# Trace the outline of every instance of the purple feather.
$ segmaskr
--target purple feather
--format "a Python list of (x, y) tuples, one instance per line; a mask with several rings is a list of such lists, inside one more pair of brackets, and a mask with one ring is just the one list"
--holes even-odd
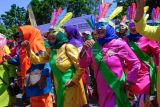
[(155, 19), (155, 15), (156, 9), (154, 7), (152, 10), (152, 18), (153, 22)]
[(56, 15), (56, 9), (54, 9), (53, 13), (52, 11), (51, 21), (50, 19), (50, 24), (52, 24), (52, 21)]
[(130, 21), (131, 17), (130, 19), (131, 14), (130, 16), (131, 12), (131, 7), (129, 5), (128, 10), (128, 15), (127, 16)]
[(102, 4), (99, 4), (99, 12), (98, 10), (99, 15), (99, 17), (102, 11)]

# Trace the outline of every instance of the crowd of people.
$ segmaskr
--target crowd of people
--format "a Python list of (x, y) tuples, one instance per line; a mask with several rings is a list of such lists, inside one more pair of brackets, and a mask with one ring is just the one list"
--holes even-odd
[(87, 31), (83, 32), (79, 32), (76, 26), (51, 26), (49, 30), (45, 34), (41, 34), (40, 30), (30, 25), (27, 25), (18, 27), (18, 32), (13, 35), (13, 40), (7, 40), (5, 35), (0, 33), (0, 107), (14, 107), (16, 102), (16, 95), (20, 93), (23, 95), (23, 103), (32, 107), (89, 107), (90, 99), (93, 99), (99, 107), (158, 107), (160, 104), (160, 89), (159, 89), (160, 75), (159, 71), (160, 67), (159, 55), (160, 51), (159, 38), (160, 26), (148, 26), (144, 17), (144, 8), (146, 1), (144, 0), (137, 0), (137, 4), (136, 13), (134, 19), (130, 20), (127, 25), (124, 21), (120, 23), (118, 29), (113, 22), (102, 17), (97, 18), (93, 27), (94, 28), (93, 32)]

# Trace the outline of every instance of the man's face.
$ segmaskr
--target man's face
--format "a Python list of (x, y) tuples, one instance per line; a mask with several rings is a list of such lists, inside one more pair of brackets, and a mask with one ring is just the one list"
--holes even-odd
[(56, 37), (53, 33), (49, 33), (47, 39), (48, 39), (48, 43), (49, 41), (52, 45), (53, 44), (56, 42)]
[(106, 35), (106, 29), (98, 29), (97, 28), (96, 33), (99, 39), (100, 38), (104, 38)]

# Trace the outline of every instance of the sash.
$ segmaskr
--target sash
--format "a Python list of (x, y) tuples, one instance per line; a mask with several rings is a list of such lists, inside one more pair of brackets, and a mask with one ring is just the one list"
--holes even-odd
[(56, 50), (55, 48), (51, 54), (50, 59), (49, 63), (50, 61), (50, 65), (53, 73), (58, 83), (58, 87), (56, 92), (57, 96), (57, 107), (63, 107), (64, 101), (64, 95), (65, 97), (64, 91), (66, 87), (65, 88), (65, 83), (71, 79), (75, 70), (74, 66), (72, 66), (64, 73), (60, 71), (56, 65)]
[(130, 104), (125, 92), (122, 88), (121, 90), (123, 84), (124, 84), (125, 79), (125, 75), (123, 72), (121, 79), (119, 80), (117, 76), (112, 72), (103, 60), (100, 60), (104, 57), (103, 56), (100, 45), (96, 42), (93, 46), (92, 48), (92, 52), (97, 65), (100, 65), (99, 68), (102, 75), (105, 80), (109, 86), (115, 94), (116, 98), (116, 107), (130, 107)]
[(150, 93), (151, 95), (154, 94), (154, 90), (156, 86), (157, 82), (156, 84), (157, 80), (157, 77), (155, 64), (153, 58), (142, 51), (135, 42), (128, 40), (128, 42), (131, 48), (138, 58), (149, 67), (150, 71), (150, 76), (151, 84), (151, 88)]

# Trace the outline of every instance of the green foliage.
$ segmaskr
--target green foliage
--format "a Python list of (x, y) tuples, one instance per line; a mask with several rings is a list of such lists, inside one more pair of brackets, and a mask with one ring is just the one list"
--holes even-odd
[(17, 31), (17, 27), (23, 25), (27, 24), (26, 23), (26, 19), (25, 21), (26, 17), (26, 11), (23, 7), (21, 8), (17, 6), (15, 4), (11, 5), (11, 9), (3, 14), (1, 16), (1, 21), (2, 19), (3, 23), (2, 25), (2, 21), (0, 26), (1, 28), (0, 32), (4, 33), (9, 38), (11, 38), (11, 34), (15, 33)]
[(7, 36), (7, 39), (12, 39), (12, 36), (10, 35), (13, 35), (12, 29), (6, 29), (4, 25), (2, 24), (0, 24), (0, 33), (1, 33)]
[(97, 7), (99, 3), (102, 0), (32, 0), (31, 3), (33, 11), (35, 15), (36, 21), (38, 25), (49, 23), (51, 18), (51, 14), (53, 10), (54, 9), (58, 9), (60, 7), (64, 8), (67, 7), (68, 11), (73, 12), (74, 16), (72, 17), (78, 17), (84, 14), (90, 14), (94, 13), (95, 15), (97, 8)]

